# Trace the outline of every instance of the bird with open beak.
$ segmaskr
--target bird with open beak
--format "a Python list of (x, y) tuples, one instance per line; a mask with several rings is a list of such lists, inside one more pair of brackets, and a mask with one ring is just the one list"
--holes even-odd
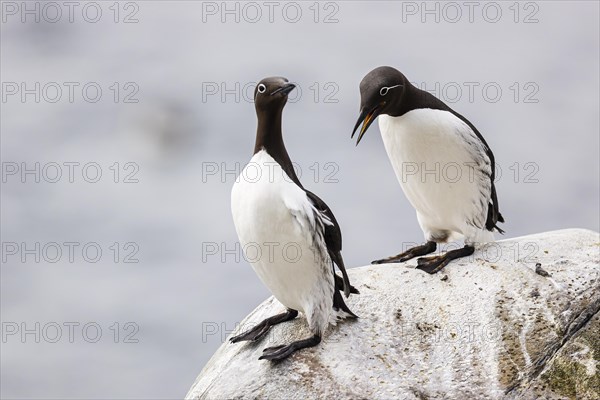
[(476, 246), (495, 240), (492, 231), (504, 232), (496, 225), (504, 220), (499, 210), (495, 184), (495, 161), (493, 153), (483, 137), (473, 124), (430, 93), (417, 88), (400, 72), (392, 67), (384, 66), (375, 69), (367, 74), (360, 83), (361, 106), (360, 115), (352, 133), (352, 139), (359, 128), (357, 146), (375, 119), (379, 117), (379, 126), (386, 151), (403, 191), (416, 211), (418, 221), (425, 237), (425, 243), (407, 250), (397, 255), (373, 261), (374, 264), (402, 262), (434, 252), (438, 244), (464, 237), (464, 247), (436, 256), (422, 257), (417, 260), (417, 268), (430, 273), (436, 273), (446, 266), (451, 260), (473, 254)]

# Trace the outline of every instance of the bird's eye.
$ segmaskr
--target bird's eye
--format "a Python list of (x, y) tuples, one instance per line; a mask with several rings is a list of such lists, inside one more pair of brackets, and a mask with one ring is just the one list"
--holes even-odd
[(258, 92), (260, 93), (264, 93), (266, 90), (266, 86), (263, 84), (259, 84), (258, 87)]
[(380, 90), (380, 95), (383, 96), (384, 96), (388, 93), (389, 89), (388, 87), (382, 87)]

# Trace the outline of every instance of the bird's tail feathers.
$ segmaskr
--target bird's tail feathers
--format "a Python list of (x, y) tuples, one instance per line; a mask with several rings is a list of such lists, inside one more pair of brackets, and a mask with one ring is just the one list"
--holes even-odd
[(501, 234), (504, 234), (504, 230), (498, 227), (498, 223), (505, 223), (504, 219), (501, 213), (496, 209), (494, 209), (494, 206), (491, 202), (488, 206), (488, 214), (486, 224), (486, 229), (492, 232), (495, 230)]
[(351, 311), (346, 304), (341, 294), (338, 290), (334, 290), (333, 301), (333, 307), (334, 311), (333, 316), (334, 317), (332, 322), (335, 326), (335, 321), (338, 320), (348, 318), (355, 319), (359, 317)]

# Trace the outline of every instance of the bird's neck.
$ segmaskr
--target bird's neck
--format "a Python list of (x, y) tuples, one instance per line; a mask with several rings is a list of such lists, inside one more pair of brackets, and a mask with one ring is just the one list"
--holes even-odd
[(264, 150), (279, 164), (286, 173), (297, 185), (302, 186), (294, 171), (293, 165), (285, 147), (282, 132), (282, 110), (276, 110), (272, 111), (258, 112), (258, 123), (256, 139), (254, 150), (254, 154)]
[(404, 80), (405, 88), (403, 91), (402, 95), (396, 102), (388, 114), (395, 117), (397, 116), (401, 116), (412, 110), (421, 109), (451, 110), (447, 105), (430, 93), (420, 89), (411, 84), (407, 79)]

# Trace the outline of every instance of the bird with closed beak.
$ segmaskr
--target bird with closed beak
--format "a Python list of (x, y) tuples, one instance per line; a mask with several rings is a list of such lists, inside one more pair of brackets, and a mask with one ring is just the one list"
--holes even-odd
[[(283, 77), (272, 77), (261, 80), (256, 87), (254, 95), (258, 124), (253, 156), (234, 184), (231, 196), (231, 207), (236, 231), (243, 249), (253, 251), (260, 257), (246, 255), (256, 273), (278, 301), (288, 309), (284, 312), (266, 319), (251, 329), (229, 339), (233, 343), (244, 341), (256, 341), (264, 337), (272, 326), (294, 319), (300, 311), (305, 315), (312, 337), (287, 344), (265, 348), (260, 358), (278, 362), (300, 349), (318, 345), (327, 327), (341, 319), (357, 317), (346, 305), (340, 291), (347, 296), (358, 291), (350, 284), (341, 253), (342, 239), (340, 227), (331, 210), (323, 200), (302, 186), (298, 178), (283, 142), (282, 129), (282, 113), (289, 94), (296, 86)], [(341, 271), (341, 277), (335, 273), (334, 264)]]
[(357, 140), (357, 146), (374, 120), (378, 117), (380, 130), (386, 151), (401, 187), (409, 201), (416, 211), (417, 219), (425, 237), (425, 243), (409, 249), (397, 255), (373, 261), (374, 264), (402, 262), (435, 252), (438, 243), (464, 238), (464, 247), (435, 256), (422, 257), (417, 260), (417, 268), (432, 274), (438, 272), (454, 259), (471, 255), (477, 246), (494, 240), (493, 231), (503, 232), (496, 224), (505, 221), (499, 210), (495, 184), (495, 161), (493, 153), (481, 134), (471, 122), (431, 94), (412, 85), (402, 73), (388, 65), (370, 71), (362, 80), (359, 87), (361, 99), (360, 115), (352, 133), (352, 138), (362, 123)]

